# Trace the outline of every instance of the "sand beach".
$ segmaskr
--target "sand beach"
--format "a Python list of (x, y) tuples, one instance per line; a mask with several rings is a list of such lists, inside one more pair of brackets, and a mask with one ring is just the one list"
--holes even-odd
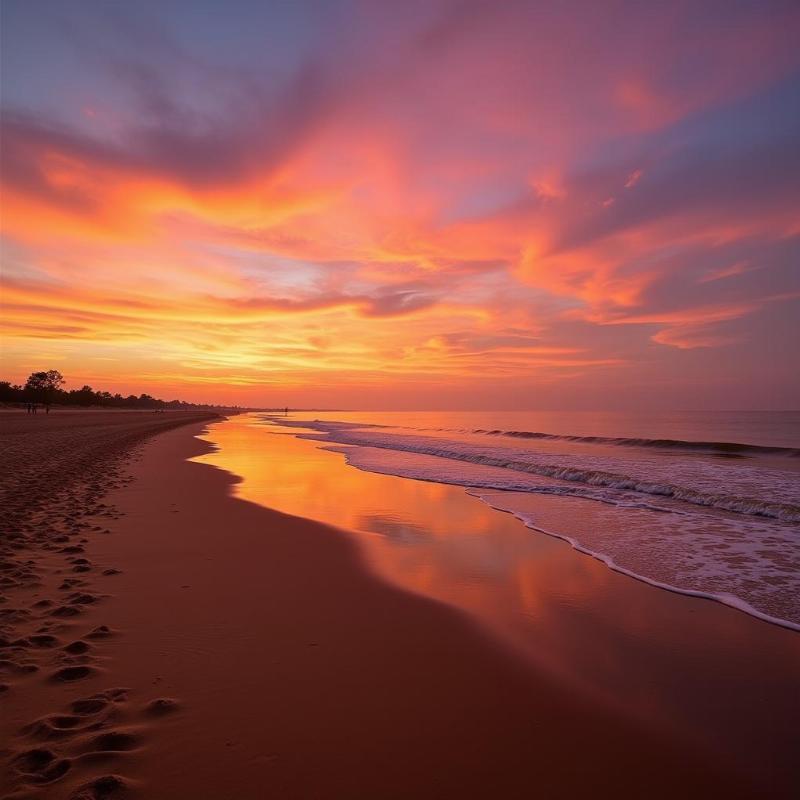
[[(278, 512), (235, 496), (238, 477), (202, 461), (213, 448), (197, 436), (227, 424), (184, 415), (83, 413), (53, 415), (31, 436), (20, 431), (43, 420), (3, 414), (5, 521), (21, 533), (3, 543), (3, 796), (61, 798), (139, 797), (248, 800), (268, 796), (307, 798), (506, 797), (665, 796), (789, 797), (794, 778), (780, 762), (769, 776), (701, 748), (682, 732), (649, 724), (567, 685), (464, 610), (397, 588), (374, 571), (357, 542), (343, 530)], [(797, 634), (738, 615), (742, 638), (756, 625), (775, 654), (797, 658)], [(670, 603), (671, 595), (619, 576), (632, 603), (643, 590)], [(75, 467), (56, 486), (46, 479), (68, 448)], [(628, 664), (629, 670), (648, 670), (647, 664)], [(778, 663), (770, 680), (786, 674)], [(737, 612), (707, 602), (724, 615)]]

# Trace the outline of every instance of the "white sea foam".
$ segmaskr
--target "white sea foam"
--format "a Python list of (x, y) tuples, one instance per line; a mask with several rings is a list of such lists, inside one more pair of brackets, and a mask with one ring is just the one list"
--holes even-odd
[(463, 486), (492, 506), (514, 514), (529, 526), (570, 542), (576, 548), (604, 561), (609, 567), (661, 587), (692, 595), (715, 599), (761, 618), (800, 630), (800, 483), (797, 472), (751, 463), (729, 462), (715, 463), (713, 459), (625, 450), (620, 456), (579, 452), (556, 453), (537, 449), (536, 443), (484, 444), (479, 436), (463, 439), (407, 433), (349, 423), (290, 421), (289, 425), (307, 429), (298, 436), (325, 442), (327, 449), (343, 452), (349, 464), (364, 470)]
[(628, 490), (643, 494), (675, 498), (691, 504), (713, 507), (728, 511), (776, 518), (788, 522), (800, 522), (800, 481), (796, 472), (738, 464), (721, 464), (695, 458), (667, 458), (649, 453), (615, 456), (541, 452), (533, 446), (491, 445), (427, 436), (388, 433), (377, 427), (360, 427), (352, 423), (322, 422), (282, 423), (317, 430), (319, 434), (300, 434), (305, 438), (320, 438), (324, 441), (414, 453), (500, 468), (519, 473), (534, 474), (586, 486)]

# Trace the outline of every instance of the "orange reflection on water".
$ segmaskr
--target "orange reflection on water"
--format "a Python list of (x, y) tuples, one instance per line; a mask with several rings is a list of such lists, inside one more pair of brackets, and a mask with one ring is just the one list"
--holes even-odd
[[(763, 623), (721, 605), (660, 590), (609, 570), (603, 563), (573, 550), (567, 543), (529, 529), (511, 515), (493, 509), (461, 488), (366, 472), (347, 466), (341, 453), (324, 450), (321, 442), (297, 439), (298, 430), (267, 424), (253, 413), (213, 425), (205, 437), (219, 449), (196, 460), (223, 468), (241, 478), (234, 490), (239, 497), (280, 511), (331, 524), (354, 535), (369, 565), (381, 576), (402, 588), (460, 608), (558, 680), (649, 723), (668, 726), (686, 738), (751, 762), (767, 759), (775, 770), (792, 763), (787, 732), (800, 712), (796, 691), (796, 675), (800, 673), (800, 635)], [(549, 521), (575, 514), (587, 524), (603, 524), (603, 506), (590, 501), (532, 496), (528, 500)]]

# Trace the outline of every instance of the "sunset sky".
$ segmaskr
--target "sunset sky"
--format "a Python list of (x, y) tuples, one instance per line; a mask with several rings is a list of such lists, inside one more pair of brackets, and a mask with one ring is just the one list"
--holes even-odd
[(36, 369), (60, 368), (69, 385), (240, 404), (379, 408), (797, 408), (800, 404), (800, 6), (799, 2), (488, 2), (423, 0), (344, 2), (151, 2), (2, 0), (2, 200), (2, 377), (17, 382)]

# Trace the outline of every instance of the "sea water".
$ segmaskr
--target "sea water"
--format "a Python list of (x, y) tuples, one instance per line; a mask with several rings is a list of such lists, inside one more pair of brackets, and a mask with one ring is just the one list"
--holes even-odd
[(350, 466), (372, 472), (463, 487), (492, 507), (513, 514), (529, 527), (561, 538), (617, 570), (666, 589), (715, 599), (758, 617), (800, 630), (800, 412), (688, 412), (655, 414), (490, 412), (296, 412), (289, 417), (261, 416), (262, 422), (297, 429), (296, 436), (321, 442), (321, 446), (342, 454)]

